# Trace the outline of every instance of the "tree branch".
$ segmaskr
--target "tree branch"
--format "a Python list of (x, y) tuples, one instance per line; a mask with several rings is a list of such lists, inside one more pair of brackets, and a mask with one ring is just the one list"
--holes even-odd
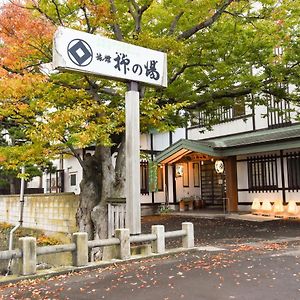
[[(253, 88), (251, 87), (247, 87), (249, 88), (238, 88), (234, 90), (229, 90), (216, 92), (211, 94), (207, 96), (207, 99), (214, 100), (219, 100), (225, 98), (231, 98), (243, 96), (249, 94), (253, 91)], [(189, 109), (193, 109), (198, 108), (205, 104), (208, 101), (206, 100), (200, 99), (202, 100), (195, 102), (197, 103), (192, 104), (187, 107)]]
[(220, 17), (225, 10), (234, 0), (224, 0), (222, 4), (211, 17), (206, 20), (183, 32), (179, 35), (177, 39), (180, 40), (185, 40), (189, 38), (199, 31), (210, 26), (216, 22)]
[(170, 78), (168, 83), (169, 85), (173, 83), (187, 68), (196, 67), (202, 67), (200, 66), (207, 67), (213, 67), (213, 65), (211, 64), (204, 64), (200, 63), (196, 63), (194, 64), (189, 64), (191, 65), (187, 64), (183, 65), (174, 75), (174, 76)]
[(90, 21), (87, 14), (86, 6), (84, 5), (85, 6), (81, 7), (82, 12), (83, 11), (86, 22), (87, 27), (87, 31), (88, 33), (92, 33), (95, 29), (91, 27)]
[(75, 158), (76, 158), (83, 169), (84, 171), (86, 167), (84, 162), (83, 160), (76, 150), (73, 146), (74, 145), (69, 144), (67, 139), (64, 136), (62, 140), (65, 143), (72, 153)]
[(66, 87), (75, 90), (84, 90), (88, 92), (89, 92), (92, 90), (94, 90), (96, 94), (101, 93), (112, 96), (120, 96), (114, 89), (110, 88), (102, 88), (94, 82), (91, 81), (88, 77), (89, 76), (85, 76), (85, 78), (89, 85), (89, 87), (81, 87), (83, 86), (69, 84), (65, 82), (59, 81), (54, 81), (50, 79), (49, 81), (59, 86)]
[[(141, 22), (143, 14), (151, 5), (153, 1), (154, 0), (150, 0), (145, 4), (141, 7), (139, 7), (135, 0), (128, 0), (129, 4), (129, 11), (130, 13), (134, 19), (135, 23), (135, 31), (138, 35), (141, 31)], [(132, 5), (132, 6), (130, 5), (131, 3)]]
[(30, 8), (17, 5), (18, 6), (23, 8), (36, 10), (48, 20), (54, 25), (57, 25), (57, 21), (44, 12), (38, 5), (34, 4), (33, 3), (33, 8)]
[[(112, 28), (114, 32), (116, 39), (120, 41), (123, 41), (123, 35), (120, 28), (119, 24), (115, 21), (113, 25), (112, 24)], [(117, 11), (116, 8), (114, 0), (109, 0), (110, 4), (111, 13), (112, 13), (115, 18), (116, 18)]]
[(62, 20), (58, 6), (58, 5), (55, 0), (51, 0), (52, 3), (54, 4), (56, 12), (59, 22), (61, 26), (64, 26), (63, 20)]
[(252, 20), (256, 20), (265, 19), (265, 16), (246, 16), (242, 14), (237, 13), (233, 13), (226, 10), (224, 10), (224, 13), (231, 15), (231, 16), (245, 19)]
[(169, 36), (173, 34), (178, 23), (181, 17), (183, 16), (184, 12), (183, 10), (182, 12), (181, 12), (177, 15), (175, 17), (171, 24), (168, 34)]

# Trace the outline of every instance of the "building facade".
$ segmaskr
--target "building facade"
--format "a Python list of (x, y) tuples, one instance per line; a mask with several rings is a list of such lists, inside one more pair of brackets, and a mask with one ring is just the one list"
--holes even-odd
[[(253, 108), (248, 107), (242, 108), (219, 109), (213, 113), (218, 114), (219, 124), (214, 125), (210, 131), (204, 130), (205, 123), (211, 117), (202, 113), (195, 113), (194, 124), (186, 129), (186, 137), (160, 153), (157, 157), (157, 162), (172, 173), (173, 180), (167, 179), (170, 203), (176, 204), (181, 200), (190, 198), (201, 199), (207, 207), (217, 207), (229, 211), (250, 211), (253, 199), (274, 201), (280, 199), (284, 205), (292, 200), (300, 202), (300, 125), (296, 120), (298, 107), (293, 106), (284, 100), (279, 101), (271, 98), (268, 106), (257, 106)], [(177, 172), (180, 168), (184, 172)]]
[[(296, 122), (297, 109), (284, 100), (280, 101), (270, 98), (268, 106), (242, 107), (234, 107), (227, 109), (220, 108), (213, 113), (218, 115), (219, 123), (212, 126), (211, 130), (205, 130), (206, 123), (213, 116), (199, 112), (195, 112), (193, 121), (189, 127), (178, 129), (174, 132), (156, 133), (141, 136), (141, 150), (148, 158), (141, 158), (141, 202), (143, 207), (153, 208), (166, 203), (177, 209), (180, 201), (184, 199), (197, 199), (205, 203), (205, 207), (213, 207), (229, 211), (249, 211), (254, 199), (274, 201), (280, 199), (285, 204), (292, 200), (300, 201), (300, 123)], [(77, 160), (70, 156), (53, 161), (57, 171), (53, 174), (49, 173), (43, 176), (44, 193), (70, 192), (80, 194), (80, 182), (82, 178), (82, 170)], [(154, 187), (151, 181), (151, 164), (152, 160), (157, 164), (155, 177), (156, 183)]]

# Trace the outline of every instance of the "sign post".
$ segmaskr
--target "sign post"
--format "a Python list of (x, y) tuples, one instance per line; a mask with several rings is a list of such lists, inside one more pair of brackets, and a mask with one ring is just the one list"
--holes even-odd
[(131, 82), (129, 91), (126, 92), (125, 97), (125, 108), (126, 130), (126, 170), (126, 227), (130, 229), (130, 234), (137, 234), (141, 233), (141, 215), (140, 192), (140, 135), (139, 112), (139, 99), (138, 84), (135, 82)]
[(139, 113), (139, 100), (138, 83), (157, 86), (167, 87), (167, 57), (165, 53), (129, 44), (106, 38), (99, 35), (94, 35), (62, 27), (59, 27), (55, 34), (53, 42), (53, 67), (58, 70), (97, 75), (107, 79), (119, 81), (129, 82), (130, 87), (125, 96), (126, 137), (126, 227), (129, 228), (131, 234), (141, 234), (141, 229), (140, 180), (140, 136)]

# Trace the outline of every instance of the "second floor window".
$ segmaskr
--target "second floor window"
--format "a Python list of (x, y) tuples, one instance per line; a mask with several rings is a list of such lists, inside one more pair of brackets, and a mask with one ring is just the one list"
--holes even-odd
[(204, 127), (213, 125), (230, 121), (242, 117), (246, 115), (245, 106), (244, 102), (242, 101), (237, 101), (230, 107), (219, 107), (211, 111), (199, 111), (194, 113), (193, 124), (193, 125), (197, 125), (200, 127)]

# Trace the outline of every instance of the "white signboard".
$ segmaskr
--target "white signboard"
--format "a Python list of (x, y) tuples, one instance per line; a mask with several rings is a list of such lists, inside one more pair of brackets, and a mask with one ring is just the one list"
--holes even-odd
[(64, 70), (95, 74), (107, 78), (112, 78), (117, 80), (142, 82), (147, 84), (166, 87), (167, 85), (167, 56), (165, 53), (121, 42), (103, 37), (99, 35), (94, 35), (83, 32), (62, 27), (59, 27), (54, 36), (53, 55), (53, 62), (54, 68)]

